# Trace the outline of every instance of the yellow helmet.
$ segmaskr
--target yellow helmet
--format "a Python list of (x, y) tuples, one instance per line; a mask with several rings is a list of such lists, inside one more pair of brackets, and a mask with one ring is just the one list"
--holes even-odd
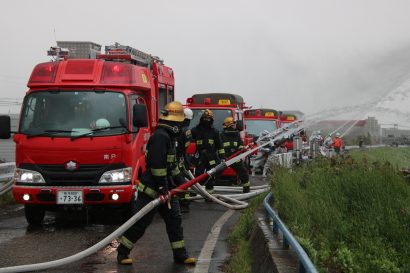
[(212, 119), (213, 121), (214, 116), (212, 111), (209, 109), (205, 109), (205, 110), (202, 115), (201, 118), (201, 119), (210, 120)]
[(173, 101), (165, 105), (163, 110), (161, 110), (161, 114), (159, 118), (163, 120), (173, 121), (178, 122), (183, 122), (185, 118), (184, 111), (183, 107), (181, 103), (177, 101)]
[(234, 117), (228, 117), (226, 118), (225, 119), (223, 125), (224, 128), (232, 127), (235, 123), (234, 119), (232, 118)]

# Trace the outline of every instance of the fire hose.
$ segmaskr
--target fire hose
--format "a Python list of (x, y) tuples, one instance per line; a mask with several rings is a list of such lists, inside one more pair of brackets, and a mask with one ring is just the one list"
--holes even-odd
[[(169, 195), (160, 196), (149, 203), (117, 229), (105, 238), (96, 244), (82, 251), (71, 256), (52, 261), (41, 263), (15, 266), (0, 268), (0, 273), (12, 273), (17, 272), (38, 271), (61, 266), (75, 262), (84, 258), (96, 252), (104, 247), (121, 235), (135, 223), (153, 209), (159, 205), (167, 202), (169, 198), (170, 198), (179, 192), (184, 191), (201, 181), (222, 171), (233, 164), (249, 155), (261, 147), (274, 142), (282, 138), (282, 134), (289, 136), (301, 128), (294, 128), (296, 129), (286, 130), (282, 133), (276, 134), (272, 140), (262, 144), (258, 147), (253, 148), (230, 159), (220, 164), (206, 172), (198, 176), (170, 191)], [(234, 195), (230, 196), (224, 196), (225, 199), (238, 204), (236, 206), (245, 206), (246, 203), (233, 201)], [(199, 191), (202, 192), (199, 187)]]

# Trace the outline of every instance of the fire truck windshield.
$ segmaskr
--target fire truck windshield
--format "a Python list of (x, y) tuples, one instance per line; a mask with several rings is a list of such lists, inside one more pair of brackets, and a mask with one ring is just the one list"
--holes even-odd
[[(232, 110), (228, 109), (211, 109), (213, 108), (209, 109), (213, 112), (214, 116), (214, 121), (213, 125), (217, 130), (221, 132), (223, 129), (223, 123), (225, 118), (228, 117), (232, 117)], [(199, 124), (200, 118), (203, 113), (206, 109), (198, 109), (190, 108), (193, 112), (193, 118), (190, 123), (190, 128), (192, 128)]]
[(257, 120), (247, 119), (245, 122), (246, 126), (246, 129), (248, 133), (254, 136), (259, 136), (262, 131), (267, 130), (267, 131), (272, 132), (276, 130), (277, 129), (276, 122), (273, 120)]
[[(97, 136), (122, 134), (128, 130), (124, 127), (124, 123), (127, 124), (127, 109), (125, 95), (117, 92), (101, 91), (77, 91), (55, 90), (53, 91), (39, 91), (33, 92), (26, 96), (23, 105), (20, 124), (20, 133), (26, 134), (32, 136), (74, 137), (79, 135), (83, 135), (89, 132), (98, 132)], [(102, 130), (102, 128), (107, 128), (107, 130)], [(91, 133), (87, 135), (95, 135)]]

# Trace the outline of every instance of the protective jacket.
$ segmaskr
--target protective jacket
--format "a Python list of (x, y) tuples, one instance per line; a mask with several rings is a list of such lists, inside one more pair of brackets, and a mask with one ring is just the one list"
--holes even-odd
[[(243, 141), (241, 140), (239, 130), (231, 128), (227, 127), (229, 128), (225, 128), (221, 134), (221, 140), (223, 144), (225, 151), (225, 155), (228, 157), (232, 155), (238, 151), (243, 149)], [(245, 167), (244, 162), (241, 160), (231, 165), (231, 168), (236, 172), (243, 187), (243, 192), (250, 192), (250, 186), (248, 169)]]
[(186, 153), (186, 149), (187, 149), (192, 139), (192, 134), (190, 129), (186, 127), (182, 128), (181, 133), (178, 138), (177, 141), (177, 145), (176, 152), (177, 160), (179, 164), (180, 170), (188, 170), (190, 162)]
[(197, 151), (199, 155), (200, 164), (208, 166), (213, 166), (217, 164), (219, 159), (225, 159), (225, 151), (223, 147), (221, 142), (220, 137), (218, 130), (212, 127), (205, 126), (200, 123), (195, 127), (191, 130), (192, 134), (192, 140), (196, 143)]
[(338, 137), (334, 138), (332, 145), (333, 148), (336, 149), (340, 150), (342, 148), (343, 144), (342, 139)]
[(228, 157), (237, 152), (238, 151), (243, 149), (243, 142), (240, 136), (240, 134), (238, 130), (230, 128), (225, 128), (221, 134), (221, 139), (225, 152), (225, 156)]
[(169, 190), (185, 182), (181, 174), (176, 157), (176, 141), (172, 135), (172, 127), (164, 124), (159, 123), (157, 128), (149, 140), (147, 145), (146, 156), (146, 172), (142, 175), (138, 190), (145, 193), (152, 198), (156, 198), (159, 187), (165, 190)]

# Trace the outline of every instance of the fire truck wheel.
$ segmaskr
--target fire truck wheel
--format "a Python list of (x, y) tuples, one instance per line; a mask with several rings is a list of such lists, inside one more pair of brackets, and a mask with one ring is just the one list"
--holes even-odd
[(26, 204), (25, 207), (25, 215), (27, 222), (31, 225), (40, 225), (42, 222), (44, 218), (45, 214), (45, 210), (41, 206), (35, 205), (30, 205)]

